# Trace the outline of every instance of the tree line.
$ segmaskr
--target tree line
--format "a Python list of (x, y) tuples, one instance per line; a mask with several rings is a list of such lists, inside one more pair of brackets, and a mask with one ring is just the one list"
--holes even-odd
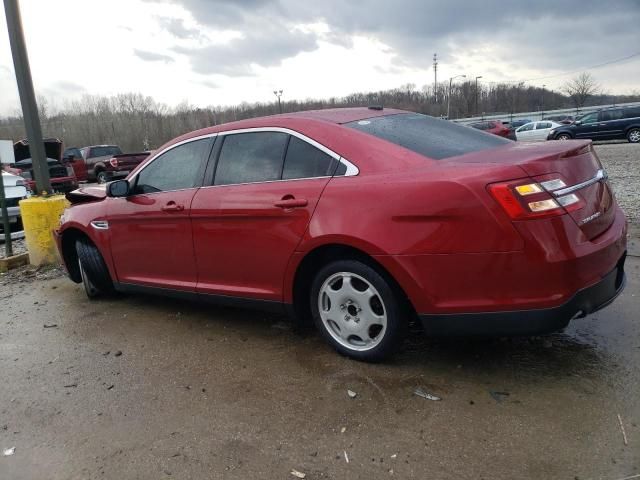
[[(248, 103), (244, 102), (238, 105), (198, 107), (183, 103), (175, 107), (170, 107), (140, 93), (126, 93), (113, 96), (86, 95), (78, 100), (70, 101), (59, 109), (45, 98), (39, 96), (38, 105), (44, 136), (61, 138), (66, 147), (102, 144), (117, 144), (125, 151), (131, 152), (152, 149), (183, 133), (217, 124), (278, 113), (277, 101)], [(432, 85), (419, 88), (409, 83), (398, 88), (374, 92), (358, 92), (343, 97), (282, 101), (282, 112), (341, 107), (377, 105), (408, 110), (435, 116), (445, 116), (449, 102), (451, 119), (499, 113), (505, 115), (505, 121), (512, 113), (572, 108), (578, 110), (591, 105), (640, 101), (640, 91), (624, 96), (605, 95), (589, 74), (582, 74), (568, 82), (558, 91), (520, 84), (479, 84), (477, 89), (474, 81), (452, 83), (449, 99), (449, 84), (439, 84), (436, 91)], [(0, 119), (0, 138), (18, 140), (25, 137), (23, 119), (17, 115)]]

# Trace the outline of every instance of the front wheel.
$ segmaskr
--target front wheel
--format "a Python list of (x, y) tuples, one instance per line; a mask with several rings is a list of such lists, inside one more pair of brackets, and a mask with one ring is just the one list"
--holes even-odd
[(402, 301), (391, 284), (379, 273), (368, 265), (359, 261), (349, 260), (341, 260), (330, 263), (319, 271), (311, 286), (311, 304), (314, 320), (323, 337), (339, 352), (355, 359), (367, 361), (380, 361), (396, 351), (404, 339), (407, 322), (403, 315)]
[(99, 184), (104, 184), (108, 181), (107, 176), (105, 171), (98, 171), (96, 175), (96, 179)]
[(564, 134), (560, 134), (557, 136), (557, 140), (559, 140), (564, 141), (569, 140), (572, 138), (569, 134), (563, 133)]
[(640, 128), (633, 128), (628, 132), (627, 137), (628, 141), (631, 143), (640, 143)]
[(78, 263), (83, 285), (88, 298), (92, 299), (112, 294), (114, 291), (113, 283), (106, 265), (98, 249), (88, 239), (81, 239), (76, 242), (76, 250), (78, 259)]

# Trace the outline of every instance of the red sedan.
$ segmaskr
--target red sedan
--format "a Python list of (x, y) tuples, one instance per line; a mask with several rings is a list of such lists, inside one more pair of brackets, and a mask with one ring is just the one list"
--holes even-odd
[(469, 124), (470, 127), (490, 133), (499, 136), (507, 138), (511, 136), (511, 129), (505, 126), (501, 121), (497, 120), (486, 121), (476, 122)]
[(589, 141), (549, 142), (537, 145), (521, 144), (431, 117), (398, 110), (355, 108), (295, 113), (231, 123), (186, 134), (164, 145), (125, 179), (69, 194), (72, 205), (63, 216), (55, 237), (72, 281), (83, 282), (89, 298), (113, 292), (144, 292), (237, 305), (250, 305), (290, 312), (300, 323), (313, 319), (327, 341), (341, 353), (363, 360), (380, 360), (400, 346), (410, 320), (419, 317), (427, 334), (493, 335), (530, 334), (553, 331), (610, 303), (623, 290), (627, 223), (614, 198), (602, 166)]

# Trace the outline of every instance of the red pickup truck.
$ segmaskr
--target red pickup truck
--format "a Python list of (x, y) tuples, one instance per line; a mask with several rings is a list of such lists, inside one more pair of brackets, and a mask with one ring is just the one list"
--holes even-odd
[(149, 156), (150, 152), (123, 154), (119, 146), (113, 145), (98, 145), (80, 148), (72, 147), (66, 149), (63, 156), (64, 160), (70, 162), (74, 169), (76, 175), (80, 181), (96, 181), (101, 184), (114, 179), (126, 177), (130, 171)]

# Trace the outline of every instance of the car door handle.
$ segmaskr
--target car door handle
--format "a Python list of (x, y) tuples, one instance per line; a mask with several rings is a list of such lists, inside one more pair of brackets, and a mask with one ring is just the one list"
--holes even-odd
[(285, 209), (297, 208), (306, 207), (308, 203), (307, 199), (297, 199), (292, 196), (284, 196), (281, 200), (274, 202), (274, 206)]
[(166, 205), (162, 207), (162, 211), (169, 212), (179, 212), (184, 210), (184, 206), (183, 205), (179, 205), (172, 201), (171, 201), (166, 204)]

